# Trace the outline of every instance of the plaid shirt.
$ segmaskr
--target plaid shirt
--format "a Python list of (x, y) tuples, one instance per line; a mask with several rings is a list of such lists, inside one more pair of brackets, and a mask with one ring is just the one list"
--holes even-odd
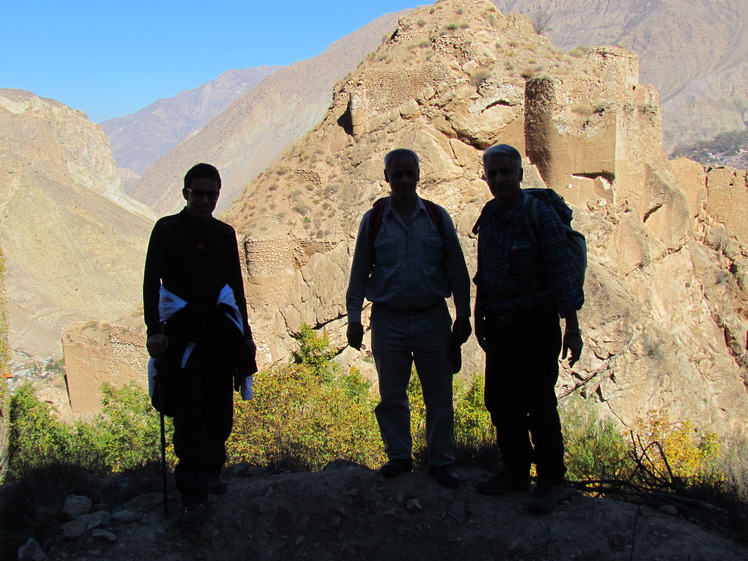
[(584, 300), (583, 288), (569, 256), (566, 235), (559, 217), (551, 207), (542, 201), (538, 201), (536, 231), (534, 236), (524, 208), (526, 195), (522, 192), (514, 207), (502, 218), (498, 202), (494, 199), (487, 204), (481, 216), (478, 244), (478, 271), (474, 279), (478, 289), (479, 305), (487, 306), (491, 313), (499, 315), (509, 315), (533, 308), (554, 307), (563, 318), (582, 307)]

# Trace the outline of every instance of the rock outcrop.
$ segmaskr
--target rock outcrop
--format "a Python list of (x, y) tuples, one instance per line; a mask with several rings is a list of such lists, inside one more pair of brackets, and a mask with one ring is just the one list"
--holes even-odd
[[(422, 157), (420, 194), (445, 206), (454, 218), (471, 271), (475, 269), (475, 243), (469, 232), (489, 194), (481, 177), (481, 150), (497, 142), (512, 143), (527, 154), (525, 187), (546, 186), (558, 190), (575, 209), (575, 226), (587, 235), (590, 255), (586, 306), (581, 315), (587, 346), (581, 362), (572, 370), (565, 369), (558, 388), (562, 396), (576, 391), (594, 399), (626, 426), (651, 409), (665, 410), (674, 420), (692, 419), (700, 426), (724, 433), (746, 427), (748, 399), (744, 347), (748, 313), (744, 281), (746, 240), (737, 203), (745, 194), (744, 175), (730, 170), (706, 170), (689, 161), (668, 162), (662, 148), (661, 114), (656, 90), (638, 84), (638, 62), (635, 53), (616, 47), (594, 48), (580, 58), (557, 51), (545, 37), (535, 34), (527, 16), (502, 14), (488, 1), (446, 0), (403, 16), (391, 37), (339, 86), (322, 124), (299, 141), (282, 159), (253, 182), (227, 215), (244, 239), (249, 275), (247, 288), (262, 357), (268, 362), (283, 360), (290, 350), (286, 333), (296, 331), (301, 321), (327, 329), (334, 345), (344, 348), (344, 295), (354, 238), (361, 214), (388, 189), (382, 177), (382, 156), (393, 147), (411, 147)], [(481, 352), (472, 341), (465, 350), (465, 370), (481, 370)], [(364, 356), (347, 349), (339, 360), (372, 372)]]
[(0, 211), (0, 234), (7, 267), (6, 281), (10, 344), (15, 349), (23, 349), (38, 357), (61, 357), (60, 334), (67, 323), (88, 319), (112, 319), (131, 314), (139, 306), (142, 263), (153, 216), (148, 208), (124, 195), (108, 143), (101, 127), (88, 121), (84, 114), (55, 101), (37, 97), (27, 91), (0, 89)]

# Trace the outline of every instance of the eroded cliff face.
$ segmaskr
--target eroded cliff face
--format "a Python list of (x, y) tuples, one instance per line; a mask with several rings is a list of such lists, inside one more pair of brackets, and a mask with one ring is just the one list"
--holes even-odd
[(115, 319), (132, 313), (139, 305), (144, 253), (153, 218), (149, 210), (124, 195), (108, 143), (101, 127), (90, 122), (84, 114), (55, 101), (38, 97), (28, 92), (0, 89), (0, 230), (7, 268), (6, 283), (10, 346), (40, 357), (60, 358), (61, 354), (60, 335), (64, 326), (71, 321), (96, 318)]
[[(616, 47), (595, 48), (582, 57), (572, 57), (555, 50), (546, 38), (535, 34), (528, 17), (502, 14), (488, 1), (446, 0), (403, 16), (394, 34), (337, 88), (324, 121), (254, 182), (227, 215), (240, 234), (247, 261), (249, 302), (262, 358), (266, 363), (287, 359), (290, 337), (302, 321), (328, 330), (333, 344), (344, 349), (345, 310), (344, 295), (358, 220), (375, 199), (388, 193), (382, 174), (384, 153), (396, 147), (410, 147), (421, 155), (421, 195), (443, 205), (454, 218), (471, 272), (475, 271), (475, 241), (469, 232), (489, 194), (480, 167), (482, 149), (499, 142), (511, 143), (527, 154), (525, 187), (547, 186), (556, 189), (575, 208), (575, 227), (587, 235), (590, 261), (586, 287), (587, 302), (581, 315), (587, 345), (580, 364), (561, 373), (560, 396), (577, 391), (592, 398), (627, 425), (652, 408), (724, 433), (746, 425), (745, 335), (746, 331), (745, 236), (739, 203), (746, 194), (745, 174), (730, 170), (705, 170), (691, 161), (668, 162), (662, 150), (661, 114), (656, 90), (639, 84), (636, 54)], [(465, 371), (480, 371), (482, 354), (472, 340), (465, 349)], [(338, 360), (372, 373), (364, 354), (346, 348)]]

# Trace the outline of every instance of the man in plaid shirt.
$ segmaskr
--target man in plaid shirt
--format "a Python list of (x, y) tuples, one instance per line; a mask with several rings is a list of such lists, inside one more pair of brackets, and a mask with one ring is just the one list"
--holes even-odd
[[(531, 221), (528, 215), (527, 197), (520, 186), (523, 176), (521, 155), (513, 146), (497, 145), (485, 151), (483, 158), (485, 179), (494, 197), (485, 207), (478, 222), (478, 271), (474, 279), (477, 286), (475, 314), (475, 334), (486, 355), (485, 378), (485, 403), (497, 431), (497, 438), (503, 465), (501, 472), (480, 484), (478, 490), (485, 494), (495, 495), (529, 489), (531, 462), (537, 465), (537, 485), (528, 506), (537, 511), (551, 510), (565, 494), (564, 479), (565, 472), (563, 443), (555, 390), (558, 373), (558, 354), (563, 349), (562, 358), (569, 356), (570, 366), (577, 362), (583, 345), (577, 315), (584, 301), (582, 280), (569, 256), (564, 227), (555, 210), (542, 200), (537, 200), (537, 216)], [(562, 338), (558, 317), (565, 318), (565, 330)]]

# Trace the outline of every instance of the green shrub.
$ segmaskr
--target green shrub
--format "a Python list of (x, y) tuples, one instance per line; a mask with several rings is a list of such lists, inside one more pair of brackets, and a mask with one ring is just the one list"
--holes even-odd
[[(133, 384), (116, 390), (107, 384), (102, 385), (102, 411), (90, 422), (79, 421), (71, 425), (62, 421), (50, 404), (38, 400), (30, 383), (25, 383), (12, 395), (11, 404), (10, 464), (9, 474), (10, 478), (20, 478), (31, 470), (55, 463), (66, 463), (101, 472), (117, 472), (141, 466), (160, 457), (160, 431), (158, 415), (151, 406), (149, 398), (142, 388)], [(171, 441), (171, 423), (167, 423), (168, 441)]]
[(382, 460), (382, 448), (375, 419), (372, 412), (376, 402), (369, 384), (356, 369), (340, 375), (338, 365), (330, 361), (336, 354), (330, 348), (326, 332), (319, 335), (304, 323), (296, 337), (300, 348), (292, 354), (294, 365), (280, 366), (258, 374), (253, 400), (236, 402), (233, 431), (226, 445), (231, 461), (299, 469), (318, 470), (335, 459), (344, 459), (372, 466)]
[(18, 478), (31, 469), (50, 463), (65, 460), (71, 448), (73, 428), (63, 423), (54, 412), (50, 404), (41, 402), (36, 398), (32, 385), (28, 381), (17, 389), (11, 399), (11, 418), (9, 477)]
[(574, 480), (594, 480), (613, 479), (623, 476), (632, 470), (627, 453), (628, 447), (627, 442), (611, 420), (600, 418), (592, 403), (576, 395), (572, 395), (562, 401), (560, 409), (565, 445), (565, 460), (567, 467), (567, 478)]
[(253, 464), (298, 469), (319, 470), (329, 462), (338, 459), (344, 459), (372, 466), (382, 460), (382, 448), (373, 412), (375, 402), (368, 386), (357, 372), (353, 371), (339, 378), (322, 377), (314, 369), (297, 365), (289, 365), (274, 368), (257, 375), (253, 400), (236, 402), (233, 431), (227, 443), (227, 449), (231, 462), (247, 462)]
[(299, 344), (299, 350), (292, 352), (292, 358), (295, 363), (311, 369), (322, 377), (328, 378), (331, 376), (336, 365), (330, 361), (335, 357), (335, 351), (329, 348), (329, 339), (325, 331), (320, 336), (307, 324), (301, 324), (299, 333), (295, 334), (294, 337)]
[[(105, 383), (102, 388), (102, 410), (97, 416), (91, 429), (103, 456), (103, 463), (108, 471), (118, 472), (142, 466), (150, 462), (159, 460), (161, 455), (160, 426), (158, 413), (153, 409), (149, 398), (143, 388), (133, 383), (118, 389)], [(166, 422), (167, 442), (171, 442), (172, 422)]]

